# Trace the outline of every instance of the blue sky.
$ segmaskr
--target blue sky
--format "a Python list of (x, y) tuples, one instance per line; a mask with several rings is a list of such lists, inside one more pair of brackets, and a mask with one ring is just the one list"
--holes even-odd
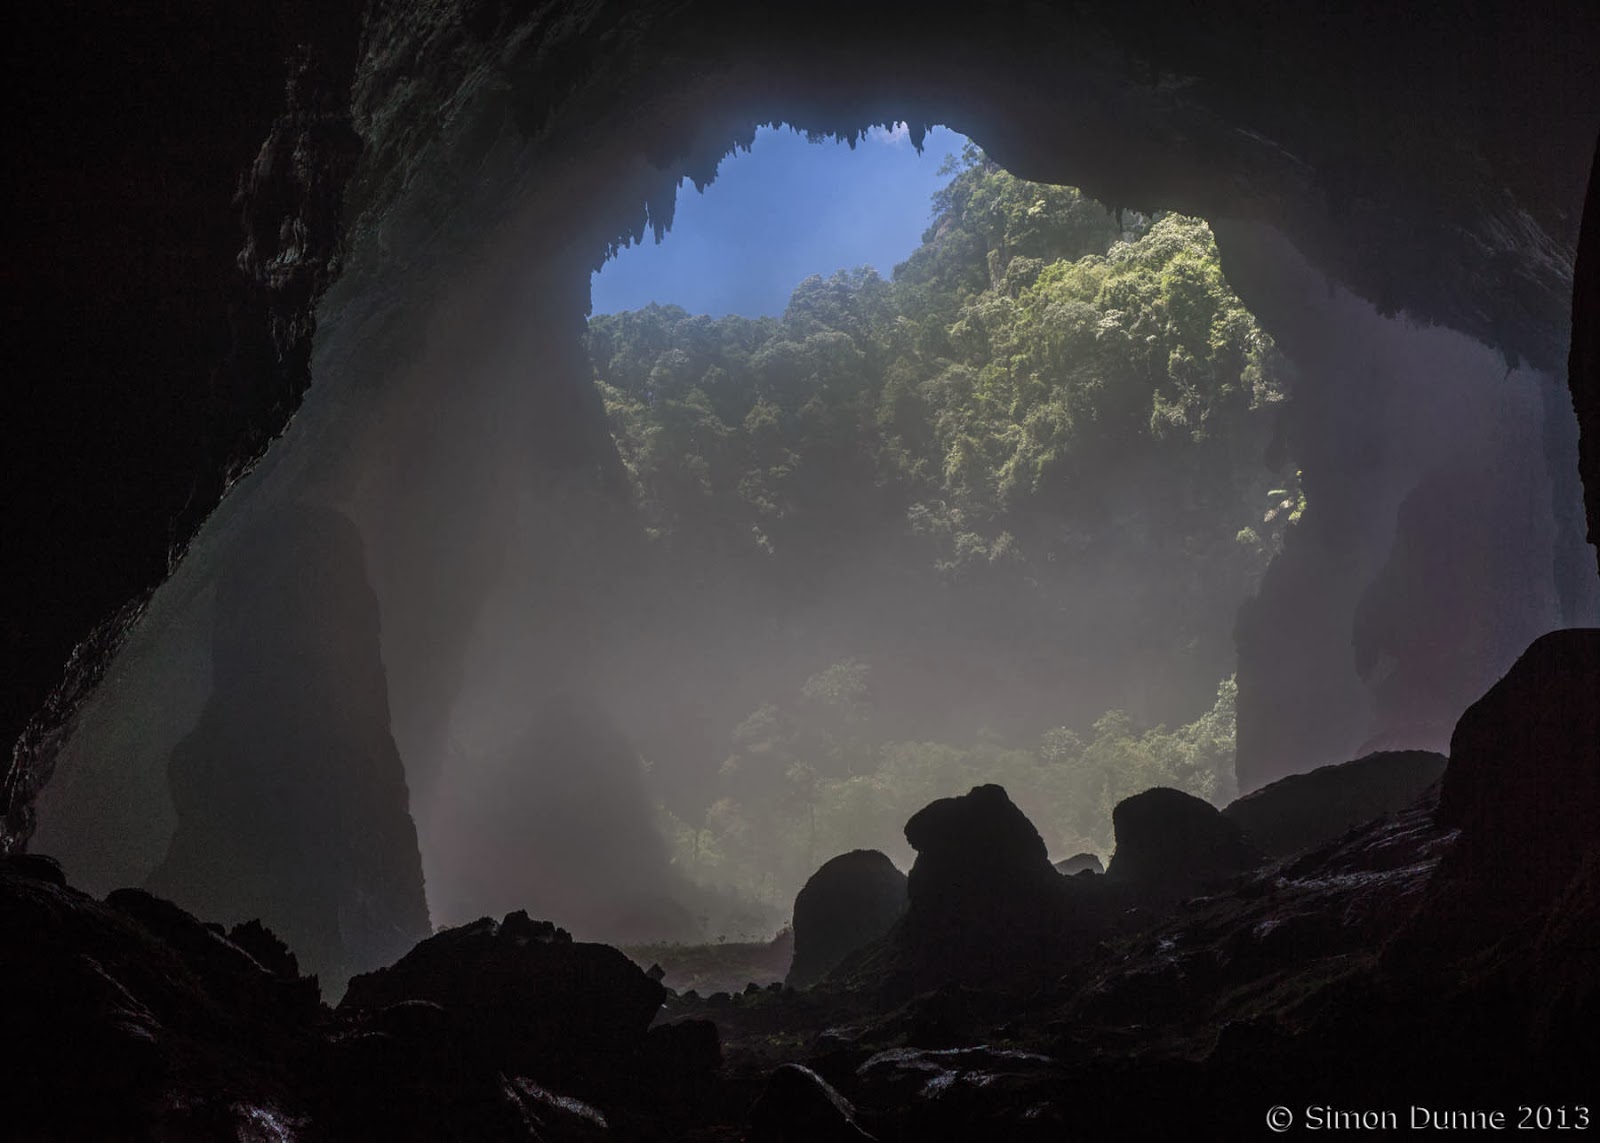
[(686, 180), (679, 189), (674, 224), (659, 247), (648, 232), (643, 243), (623, 250), (591, 280), (594, 314), (639, 308), (652, 301), (679, 305), (695, 314), (781, 315), (793, 288), (808, 275), (867, 264), (885, 276), (917, 246), (929, 221), (931, 194), (944, 182), (936, 174), (946, 155), (959, 153), (967, 139), (941, 126), (929, 132), (919, 157), (902, 124), (892, 130), (876, 129), (853, 149), (831, 139), (814, 144), (787, 128), (761, 128), (751, 150), (724, 158), (715, 181), (701, 194)]

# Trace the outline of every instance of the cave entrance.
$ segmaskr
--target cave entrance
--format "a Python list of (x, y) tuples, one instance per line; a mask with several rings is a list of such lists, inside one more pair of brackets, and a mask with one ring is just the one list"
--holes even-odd
[[(766, 130), (699, 196), (684, 186), (664, 242), (623, 250), (597, 274), (585, 347), (617, 456), (628, 538), (553, 594), (569, 602), (596, 593), (593, 565), (629, 570), (609, 576), (604, 607), (584, 629), (619, 631), (619, 643), (581, 639), (594, 694), (646, 758), (675, 867), (781, 918), (796, 889), (823, 858), (854, 848), (879, 848), (908, 863), (901, 825), (922, 804), (990, 781), (1003, 783), (1043, 831), (1055, 857), (1110, 850), (1110, 807), (1139, 789), (1169, 784), (1222, 804), (1233, 798), (1233, 618), (1305, 506), (1287, 450), (1266, 461), (1292, 370), (1224, 280), (1211, 230), (1198, 219), (1112, 210), (1072, 189), (1017, 180), (959, 134), (933, 129), (917, 180), (882, 191), (870, 169), (885, 154), (915, 161), (904, 123), (869, 130), (857, 146)], [(855, 221), (874, 208), (900, 225), (899, 247), (861, 255), (861, 240), (884, 237)], [(816, 231), (856, 230), (857, 246), (823, 246)], [(531, 549), (517, 583), (548, 567), (548, 553)], [(509, 599), (484, 630), (508, 632)], [(598, 513), (575, 505), (561, 534)]]
[[(531, 737), (510, 754), (586, 754), (624, 782), (643, 753), (658, 780), (687, 757), (702, 771), (670, 786), (668, 843), (692, 865), (740, 861), (730, 839), (761, 848), (782, 828), (790, 852), (826, 856), (828, 814), (865, 839), (978, 773), (1001, 780), (1040, 822), (1070, 820), (1039, 803), (1069, 787), (1042, 773), (1161, 782), (1176, 759), (1225, 797), (1227, 696), (1215, 693), (1233, 666), (1233, 605), (1190, 607), (1220, 593), (1208, 565), (1238, 601), (1281, 543), (1298, 574), (1266, 581), (1246, 627), (1256, 655), (1256, 716), (1315, 733), (1256, 751), (1286, 769), (1338, 760), (1371, 736), (1372, 685), (1406, 679), (1407, 645), (1384, 640), (1415, 613), (1414, 646), (1521, 582), (1513, 621), (1493, 631), (1450, 701), (1550, 624), (1558, 490), (1526, 462), (1564, 463), (1575, 435), (1486, 349), (1456, 335), (1398, 324), (1328, 284), (1269, 228), (1113, 212), (1059, 187), (1018, 182), (979, 161), (966, 167), (998, 218), (995, 227), (936, 226), (917, 281), (826, 277), (730, 355), (697, 360), (693, 314), (641, 363), (644, 386), (601, 343), (629, 322), (583, 321), (582, 280), (637, 198), (584, 199), (605, 176), (551, 175), (551, 202), (535, 202), (510, 253), (445, 280), (409, 330), (383, 324), (381, 291), (333, 298), (316, 357), (320, 381), (286, 439), (225, 503), (79, 720), (41, 805), (39, 843), (90, 889), (143, 882), (163, 859), (176, 822), (167, 763), (200, 723), (217, 685), (218, 622), (236, 650), (281, 624), (281, 611), (223, 602), (225, 569), (274, 518), (299, 538), (263, 548), (299, 576), (313, 547), (348, 570), (349, 530), (333, 521), (286, 523), (271, 508), (306, 501), (354, 522), (377, 607), (390, 714), (436, 889), (440, 852), (487, 838), (438, 797), (494, 797), (449, 780), (451, 759), (483, 753), (454, 716), (472, 673), (517, 679)], [(1105, 352), (1108, 342), (1145, 348), (1123, 364), (1134, 385), (1062, 387), (1038, 379)], [(527, 826), (584, 841), (586, 787), (547, 791), (553, 812)], [(764, 767), (772, 788), (766, 821), (720, 785)], [(1273, 340), (1295, 364), (1286, 432), (1273, 411)], [(633, 853), (608, 837), (574, 885), (604, 883)], [(1368, 621), (1366, 679), (1350, 661), (1357, 611), (1381, 579)], [(1104, 246), (1052, 248), (1056, 212)], [(1452, 562), (1484, 571), (1464, 594), (1434, 575)], [(1121, 543), (1076, 583), (1071, 569), (1108, 534)], [(434, 905), (436, 922), (519, 904)], [(497, 870), (521, 856), (482, 844), (470, 863)], [(1103, 783), (1081, 805), (1103, 822), (1116, 795)], [(743, 892), (781, 901), (778, 877), (759, 875)], [(1437, 520), (1469, 543), (1453, 549), (1426, 531)], [(517, 636), (472, 649), (477, 633), (497, 625)], [(1299, 510), (1302, 467), (1310, 505), (1294, 532), (1279, 532)], [(1402, 502), (1435, 477), (1402, 531)], [(1446, 465), (1465, 456), (1480, 463), (1457, 479)], [(1013, 709), (985, 709), (973, 697), (998, 695)]]

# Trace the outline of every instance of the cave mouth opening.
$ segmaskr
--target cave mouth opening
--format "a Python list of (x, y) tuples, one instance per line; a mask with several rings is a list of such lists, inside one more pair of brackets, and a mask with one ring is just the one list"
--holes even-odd
[[(1461, 338), (1433, 351), (1425, 394), (1386, 437), (1359, 430), (1390, 415), (1394, 378), (1418, 365), (1417, 331), (1332, 288), (1274, 234), (1226, 220), (1227, 275), (1209, 226), (1177, 216), (1116, 215), (1061, 187), (1033, 183), (1042, 197), (993, 200), (1106, 229), (1107, 249), (1071, 260), (1023, 245), (996, 253), (979, 233), (946, 230), (910, 303), (879, 275), (889, 306), (922, 305), (922, 323), (887, 323), (881, 385), (863, 395), (860, 339), (838, 326), (880, 287), (822, 278), (795, 326), (776, 316), (759, 382), (723, 394), (770, 394), (726, 417), (693, 370), (681, 395), (640, 411), (637, 389), (596, 374), (596, 320), (567, 342), (582, 255), (557, 258), (539, 284), (558, 313), (491, 361), (442, 336), (439, 360), (414, 367), (359, 431), (324, 414), (315, 389), (290, 438), (222, 513), (245, 522), (259, 504), (311, 499), (355, 520), (377, 602), (392, 724), (419, 832), (434, 924), (525, 906), (562, 920), (627, 881), (637, 897), (576, 931), (609, 938), (766, 933), (810, 867), (859, 836), (902, 850), (900, 827), (927, 800), (992, 776), (1039, 822), (1068, 822), (1049, 842), (1055, 855), (1098, 848), (1116, 798), (1165, 781), (1178, 764), (1225, 800), (1232, 762), (1233, 696), (1217, 687), (1232, 672), (1234, 605), (1197, 610), (1189, 534), (1169, 523), (1216, 514), (1220, 499), (1249, 506), (1249, 520), (1204, 534), (1219, 569), (1271, 558), (1303, 503), (1294, 475), (1309, 440), (1325, 488), (1336, 519), (1359, 518), (1359, 536), (1327, 528), (1300, 546), (1314, 566), (1366, 545), (1335, 582), (1292, 578), (1257, 623), (1289, 647), (1275, 666), (1301, 687), (1283, 701), (1284, 719), (1323, 731), (1295, 699), (1328, 692), (1325, 678), (1282, 668), (1316, 656), (1340, 662), (1351, 698), (1335, 715), (1359, 724), (1372, 698), (1349, 664), (1350, 616), (1391, 555), (1399, 504), (1443, 452), (1420, 449), (1410, 467), (1388, 463), (1423, 434), (1469, 451), (1510, 424), (1501, 455), (1539, 455), (1525, 400), (1508, 422), (1479, 375), (1506, 380), (1492, 353)], [(188, 613), (168, 629), (187, 670), (160, 671), (161, 648), (131, 643), (123, 671), (80, 725), (43, 817), (48, 851), (99, 850), (105, 887), (141, 881), (165, 853), (175, 814), (166, 789), (169, 755), (200, 721), (212, 680), (213, 564), (192, 559), (180, 570)], [(1032, 374), (1086, 345), (1136, 340), (1141, 307), (1176, 305), (1196, 327), (1244, 263), (1250, 296), (1298, 368), (1317, 375), (1282, 441), (1271, 402), (1240, 380), (1272, 344), (1248, 310), (1217, 339), (1158, 338), (1133, 375), (1148, 404), (1106, 409), (1105, 386), (1056, 410)], [(1093, 548), (1096, 526), (1171, 559), (1107, 561), (1083, 591), (1092, 608), (1040, 605), (1074, 555)], [(528, 854), (468, 811), (474, 801), (504, 812), (511, 829), (580, 855), (539, 885), (517, 880)], [(525, 813), (515, 784), (550, 756), (586, 757), (601, 781), (534, 783), (550, 813)], [(664, 502), (641, 497), (641, 462), (685, 506), (702, 544), (650, 517)], [(1062, 490), (1094, 491), (1097, 464), (1117, 471), (1086, 521), (1061, 525)], [(674, 864), (710, 891), (687, 906), (640, 870)], [(1427, 562), (1402, 555), (1391, 604), (1403, 612), (1427, 578)], [(1522, 482), (1477, 522), (1496, 527), (1550, 489)], [(1461, 434), (1448, 385), (1473, 372), (1473, 433)], [(626, 815), (594, 807), (595, 791), (637, 790), (641, 753), (650, 774)], [(1076, 465), (1068, 443), (1120, 425), (1150, 447), (1122, 451), (1105, 431)], [(295, 441), (343, 440), (359, 445), (296, 468)], [(593, 486), (543, 473), (540, 456), (565, 451), (569, 472), (599, 470)], [(1160, 669), (1178, 676), (1209, 653), (1215, 668), (1188, 674), (1186, 704), (1163, 692)], [(518, 716), (518, 732), (473, 738), (475, 713)], [(1285, 756), (1298, 768), (1347, 757), (1324, 741)], [(721, 452), (649, 445), (698, 428)], [(221, 917), (268, 910), (172, 896)], [(1353, 499), (1328, 476), (1355, 469), (1371, 477)], [(1023, 695), (1009, 719), (972, 698)], [(1239, 455), (1251, 455), (1257, 484), (1229, 485)], [(144, 765), (100, 781), (129, 745)], [(967, 276), (964, 292), (938, 297), (941, 273)], [(1296, 627), (1334, 597), (1326, 630)], [(828, 625), (818, 620), (841, 589), (855, 594)], [(1233, 355), (1230, 393), (1206, 369)], [(623, 216), (596, 204), (583, 234)], [(481, 687), (483, 679), (521, 679), (516, 695)], [(1482, 603), (1461, 599), (1437, 612), (1446, 619)], [(1498, 571), (1494, 592), (1523, 567), (1510, 561)], [(1164, 447), (1196, 461), (1185, 478)], [(782, 850), (788, 869), (749, 858)], [(977, 163), (975, 179), (1012, 177)], [(1377, 674), (1397, 677), (1378, 648)], [(1151, 586), (1150, 566), (1177, 584)]]
[[(1226, 283), (1210, 228), (1197, 218), (1110, 210), (1073, 189), (1016, 179), (963, 137), (935, 127), (924, 140), (936, 174), (892, 206), (918, 220), (886, 272), (792, 234), (808, 231), (806, 174), (789, 165), (820, 153), (845, 184), (858, 160), (833, 139), (800, 140), (758, 174), (766, 143), (792, 137), (766, 131), (697, 198), (681, 183), (670, 232), (657, 245), (623, 251), (597, 273), (585, 347), (621, 466), (621, 492), (640, 534), (633, 596), (625, 653), (597, 672), (606, 710), (642, 752), (674, 868), (751, 905), (746, 914), (780, 919), (808, 874), (833, 853), (875, 847), (909, 864), (902, 823), (926, 802), (990, 782), (1003, 783), (1043, 831), (1054, 858), (1111, 850), (1110, 807), (1154, 784), (1178, 787), (1223, 805), (1233, 797), (1233, 618), (1306, 506), (1292, 462), (1274, 435), (1293, 370)], [(904, 123), (867, 130), (856, 153), (909, 143)], [(661, 254), (662, 270), (605, 281), (624, 257)], [(748, 274), (750, 263), (790, 267), (780, 291)], [(739, 230), (752, 216), (773, 222), (779, 238)], [(708, 281), (731, 246), (727, 281)], [(863, 209), (834, 203), (819, 220)]]

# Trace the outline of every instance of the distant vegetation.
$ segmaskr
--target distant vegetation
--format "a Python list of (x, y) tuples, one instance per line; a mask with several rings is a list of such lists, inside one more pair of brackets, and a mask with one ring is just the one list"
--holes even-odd
[[(709, 596), (843, 602), (852, 619), (817, 645), (851, 650), (818, 662), (725, 729), (726, 758), (704, 812), (663, 812), (675, 863), (689, 875), (783, 907), (816, 863), (853, 846), (879, 847), (904, 863), (903, 821), (930, 799), (998, 780), (1041, 829), (1054, 855), (1110, 850), (1110, 810), (1119, 798), (1162, 783), (1220, 802), (1233, 796), (1232, 618), (1305, 505), (1292, 466), (1264, 464), (1288, 372), (1274, 345), (1224, 282), (1210, 228), (1181, 215), (1117, 216), (1073, 190), (1019, 181), (970, 148), (949, 163), (922, 246), (886, 280), (868, 267), (801, 282), (782, 319), (696, 316), (665, 306), (593, 318), (588, 337), (596, 378), (656, 561)], [(995, 691), (992, 719), (952, 728), (960, 694), (982, 683)]]

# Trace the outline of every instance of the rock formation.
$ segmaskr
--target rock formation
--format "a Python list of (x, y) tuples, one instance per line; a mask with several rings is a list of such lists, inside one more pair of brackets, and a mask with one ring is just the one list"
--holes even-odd
[(510, 1070), (586, 1100), (616, 1100), (635, 1081), (613, 1065), (639, 1050), (666, 991), (612, 947), (574, 942), (566, 931), (518, 912), (497, 923), (491, 919), (444, 931), (423, 941), (392, 966), (353, 978), (340, 1007), (341, 1013), (376, 1015), (403, 1005), (426, 1005), (436, 1011), (418, 1015), (437, 1024), (440, 1035), (456, 1038), (462, 1048), (502, 1062)]
[(977, 786), (966, 795), (937, 800), (911, 817), (905, 825), (906, 840), (918, 852), (907, 882), (909, 906), (908, 927), (926, 937), (956, 929), (994, 927), (1001, 932), (1024, 919), (1035, 896), (1051, 892), (1060, 884), (1038, 831), (998, 785)]
[(750, 1111), (749, 1143), (867, 1143), (876, 1138), (861, 1129), (852, 1104), (812, 1070), (802, 1065), (786, 1064), (774, 1071), (760, 1097)]
[(119, 890), (102, 903), (61, 884), (41, 859), (0, 858), (0, 975), (29, 985), (9, 992), (4, 1003), (7, 1030), (26, 1045), (0, 1074), (5, 1133), (24, 1139), (220, 1138), (449, 1140), (656, 1139), (677, 1137), (714, 1112), (720, 1049), (716, 1026), (694, 1018), (650, 1028), (664, 991), (614, 949), (574, 943), (554, 927), (520, 914), (434, 935), (389, 969), (354, 979), (347, 1001), (333, 1012), (320, 1002), (317, 980), (299, 975), (291, 955), (271, 932), (254, 921), (225, 931), (141, 890)]
[[(870, 5), (309, 5), (40, 10), (19, 18), (15, 77), (32, 136), (16, 179), (18, 375), (23, 378), (3, 561), (6, 772), (0, 784), (0, 852), (27, 846), (35, 796), (84, 696), (106, 671), (153, 585), (190, 600), (231, 576), (182, 553), (224, 493), (288, 422), (310, 382), (311, 330), (322, 326), (316, 393), (359, 426), (399, 372), (383, 349), (422, 336), (465, 278), (521, 321), (529, 296), (505, 287), (537, 262), (540, 300), (577, 326), (585, 277), (612, 243), (666, 227), (681, 176), (704, 177), (764, 117), (846, 132), (898, 118), (958, 125), (1020, 176), (1074, 183), (1108, 202), (1256, 219), (1379, 310), (1447, 326), (1545, 372), (1568, 360), (1592, 537), (1600, 534), (1600, 235), (1593, 145), (1600, 105), (1600, 10), (1559, 0), (1461, 5), (1240, 3), (1218, 12), (1162, 0), (1066, 5)], [(1004, 1138), (1246, 1136), (1274, 1100), (1299, 1108), (1334, 1097), (1467, 1108), (1588, 1090), (1596, 1062), (1593, 634), (1564, 632), (1542, 641), (1457, 724), (1436, 823), (1421, 809), (1367, 824), (1264, 875), (1067, 959), (1047, 940), (1053, 991), (1029, 1007), (960, 991), (967, 1049), (905, 1044), (915, 1019), (863, 1014), (842, 1044), (830, 1014), (794, 1008), (791, 1043), (882, 1138)], [(674, 1130), (578, 1101), (467, 1050), (442, 1004), (413, 998), (320, 1021), (277, 945), (247, 926), (221, 932), (138, 892), (100, 903), (65, 888), (47, 864), (0, 867), (0, 966), (8, 1034), (23, 1060), (0, 1074), (6, 1130), (63, 1138), (390, 1137), (644, 1137)], [(361, 812), (340, 821), (340, 779), (300, 756), (268, 758), (232, 721), (220, 680), (218, 697), (174, 764), (180, 822), (164, 877), (204, 894), (250, 892), (274, 908), (289, 886), (259, 862), (303, 859), (312, 934), (288, 942), (309, 963), (346, 905), (360, 927), (398, 931), (424, 923), (390, 750), (378, 744)], [(1364, 590), (1331, 547), (1302, 546), (1241, 639), (1240, 734), (1266, 709), (1290, 741), (1297, 721), (1316, 718), (1317, 686), (1270, 686), (1310, 633), (1340, 671), (1350, 628), (1321, 609)], [(1026, 935), (1026, 908), (1060, 920), (1038, 871), (1047, 861), (1009, 814), (1004, 859), (947, 845), (941, 810), (920, 884), (932, 935), (956, 934), (970, 904), (972, 944)], [(543, 442), (598, 440), (582, 376), (558, 370), (527, 379), (556, 415), (530, 419)], [(765, 1074), (732, 1079), (715, 1133), (729, 1135)], [(1416, 906), (1423, 894), (1459, 900), (1449, 948), (1437, 941), (1445, 911)], [(1259, 737), (1249, 747), (1265, 781), (1275, 752)], [(1093, 878), (1054, 881), (1065, 902)], [(206, 743), (234, 746), (225, 775)], [(407, 399), (449, 401), (447, 382)], [(298, 86), (280, 99), (286, 58)]]
[(907, 903), (907, 879), (884, 854), (875, 850), (857, 850), (828, 859), (807, 881), (795, 899), (793, 912), (794, 956), (785, 983), (792, 988), (806, 988), (821, 978), (849, 953), (886, 933), (905, 911)]
[(1462, 715), (1452, 736), (1450, 760), (1440, 791), (1438, 819), (1442, 825), (1462, 831), (1445, 873), (1481, 888), (1483, 901), (1521, 913), (1533, 911), (1563, 890), (1595, 845), (1595, 822), (1600, 819), (1600, 629), (1570, 629), (1550, 633), (1533, 642), (1507, 674)]
[(376, 600), (366, 579), (360, 538), (350, 521), (326, 509), (294, 506), (261, 520), (220, 579), (213, 644), (213, 691), (194, 730), (174, 750), (168, 774), (179, 823), (164, 861), (149, 879), (150, 889), (206, 916), (240, 921), (260, 917), (333, 992), (353, 973), (390, 962), (429, 931), (420, 861), (403, 770), (390, 733)]
[(18, 1048), (0, 1079), (6, 1133), (19, 1138), (59, 1139), (235, 1137), (257, 1124), (292, 1120), (306, 1110), (305, 1069), (291, 1058), (310, 1045), (320, 1006), (316, 980), (301, 977), (280, 958), (252, 954), (267, 947), (270, 934), (234, 930), (233, 936), (139, 890), (120, 890), (101, 904), (52, 878), (37, 864), (0, 858), (0, 976), (27, 985), (11, 988), (4, 1003), (6, 1028)]
[(1321, 767), (1308, 773), (1283, 778), (1229, 804), (1221, 814), (1243, 830), (1250, 840), (1270, 856), (1284, 857), (1334, 839), (1351, 828), (1410, 806), (1445, 772), (1445, 756), (1423, 751), (1378, 752), (1350, 762)]
[(1484, 442), (1475, 457), (1443, 467), (1420, 482), (1400, 505), (1394, 543), (1387, 562), (1364, 593), (1354, 615), (1353, 640), (1357, 668), (1373, 694), (1374, 732), (1366, 749), (1431, 749), (1444, 746), (1460, 713), (1496, 679), (1534, 637), (1561, 625), (1561, 611), (1549, 566), (1556, 522), (1548, 512), (1529, 511), (1527, 506), (1550, 499), (1543, 466), (1517, 463), (1537, 447), (1530, 433), (1517, 433), (1515, 424), (1502, 424), (1497, 440)]
[[(1593, 153), (1600, 21), (1581, 4), (1491, 5), (1481, 10), (1300, 10), (1253, 0), (1221, 26), (1163, 0), (994, 17), (960, 6), (826, 6), (776, 26), (697, 3), (681, 11), (591, 9), (567, 22), (541, 9), (333, 5), (276, 19), (243, 13), (152, 19), (84, 12), (58, 26), (29, 25), (23, 91), (56, 117), (18, 179), (28, 202), (51, 204), (26, 220), (31, 263), (53, 266), (50, 289), (23, 290), (24, 374), (74, 382), (37, 386), (19, 437), (33, 445), (12, 487), (22, 506), (4, 576), (38, 604), (18, 613), (5, 673), (18, 681), (3, 715), (8, 740), (30, 725), (0, 790), (5, 848), (25, 845), (34, 793), (47, 781), (62, 731), (140, 611), (120, 608), (163, 577), (226, 487), (287, 421), (309, 381), (306, 352), (320, 320), (318, 390), (349, 424), (329, 448), (357, 439), (370, 395), (396, 392), (407, 356), (465, 281), (518, 322), (538, 297), (555, 367), (530, 379), (541, 449), (588, 441), (567, 468), (604, 466), (603, 425), (570, 369), (588, 273), (614, 244), (668, 226), (680, 178), (710, 179), (719, 158), (767, 117), (849, 134), (886, 119), (957, 125), (1019, 176), (1075, 184), (1104, 201), (1254, 220), (1303, 252), (1314, 273), (1391, 312), (1457, 329), (1517, 362), (1552, 373), (1565, 355), (1583, 188)], [(158, 76), (103, 46), (155, 42), (174, 63)], [(1585, 423), (1593, 427), (1592, 355), (1578, 354), (1570, 380)], [(1271, 663), (1240, 673), (1242, 728), (1250, 719)], [(61, 497), (118, 510), (63, 529)], [(119, 173), (86, 192), (78, 173), (91, 157)], [(456, 378), (432, 391), (406, 391), (404, 404), (447, 403)], [(125, 105), (84, 93), (126, 91), (136, 82), (152, 98)], [(73, 646), (108, 616), (53, 692)], [(55, 60), (113, 60), (120, 70), (58, 67)], [(184, 123), (182, 155), (171, 154), (168, 124)], [(163, 237), (178, 228), (192, 236), (179, 256)], [(1271, 291), (1240, 288), (1258, 313)], [(1218, 232), (1231, 279), (1233, 240)], [(1161, 76), (1193, 79), (1167, 93)], [(96, 339), (68, 336), (92, 322)]]
[[(1249, 857), (1229, 820), (1171, 790), (1146, 791), (1121, 805), (1118, 855), (1107, 877), (1062, 877), (1049, 867), (1032, 826), (997, 786), (932, 803), (907, 825), (919, 848), (906, 917), (817, 988), (674, 996), (623, 956), (518, 913), (435, 934), (391, 967), (358, 977), (331, 1013), (281, 942), (259, 923), (223, 930), (141, 890), (119, 890), (101, 904), (67, 887), (48, 858), (0, 858), (0, 979), (28, 981), (4, 999), (5, 1018), (27, 1052), (0, 1076), (6, 1127), (26, 1137), (298, 1138), (663, 1140), (682, 1138), (823, 1139), (930, 1140), (1184, 1137), (1199, 1123), (1210, 1138), (1259, 1132), (1263, 1098), (1306, 1114), (1333, 1084), (1381, 1107), (1451, 1109), (1513, 1106), (1530, 1091), (1586, 1092), (1600, 1048), (1592, 951), (1600, 925), (1600, 848), (1593, 840), (1598, 630), (1546, 635), (1459, 723), (1450, 770), (1412, 805), (1177, 902), (1175, 866), (1224, 874)], [(1300, 784), (1349, 783), (1373, 762), (1364, 760)], [(1255, 800), (1302, 805), (1277, 788)]]
[(904, 834), (918, 854), (907, 879), (908, 908), (904, 919), (883, 942), (888, 956), (863, 968), (866, 975), (883, 974), (921, 987), (985, 981), (1008, 976), (1030, 978), (1047, 974), (1071, 950), (1091, 941), (1104, 928), (1107, 897), (1058, 874), (1048, 859), (1046, 847), (1036, 828), (998, 785), (984, 785), (962, 796), (938, 799), (908, 819)]
[(1246, 838), (1239, 827), (1201, 799), (1171, 788), (1155, 788), (1121, 801), (1112, 812), (1116, 848), (1106, 873), (1107, 879), (1156, 898), (1173, 898), (1259, 866), (1263, 855)]

